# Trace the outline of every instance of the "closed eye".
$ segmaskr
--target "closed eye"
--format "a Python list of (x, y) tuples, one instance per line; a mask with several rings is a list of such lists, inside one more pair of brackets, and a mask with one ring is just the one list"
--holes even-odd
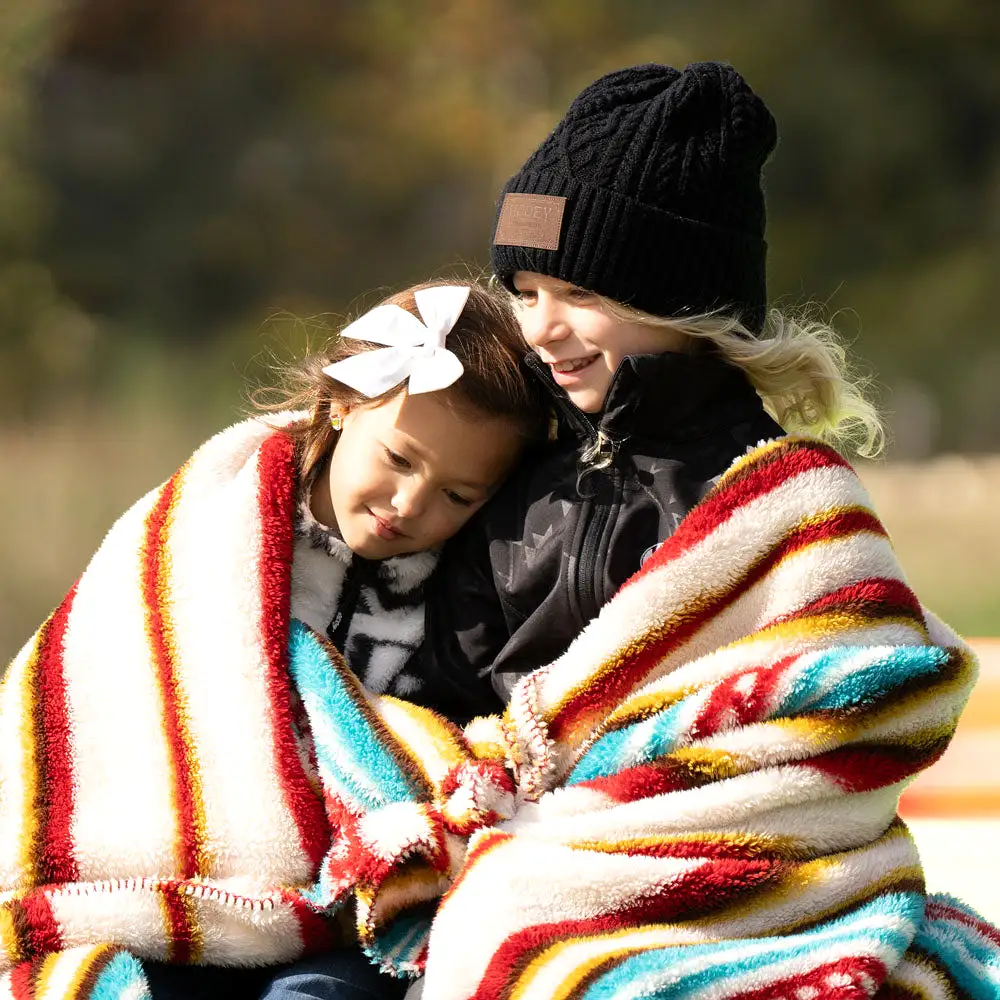
[(452, 490), (445, 490), (445, 493), (451, 502), (459, 506), (466, 507), (471, 506), (474, 502), (473, 500), (458, 493)]
[(387, 447), (384, 447), (385, 456), (390, 463), (391, 464), (399, 468), (409, 469), (411, 467), (409, 461), (403, 456), (393, 451)]

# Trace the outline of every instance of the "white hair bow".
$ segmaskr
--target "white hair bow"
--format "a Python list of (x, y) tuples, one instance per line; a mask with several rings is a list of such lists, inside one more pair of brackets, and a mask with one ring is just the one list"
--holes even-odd
[(341, 336), (387, 345), (384, 349), (366, 351), (324, 367), (324, 373), (371, 398), (381, 395), (408, 377), (408, 392), (412, 394), (435, 391), (451, 385), (462, 375), (464, 369), (458, 357), (444, 346), (446, 338), (461, 314), (470, 293), (469, 286), (435, 286), (415, 291), (415, 299), (422, 321), (405, 309), (395, 305), (379, 305), (342, 330)]

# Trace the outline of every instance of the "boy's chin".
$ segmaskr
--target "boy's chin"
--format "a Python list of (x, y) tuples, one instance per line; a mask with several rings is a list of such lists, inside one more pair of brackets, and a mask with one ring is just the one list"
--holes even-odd
[(571, 402), (580, 410), (585, 413), (594, 414), (601, 412), (604, 405), (606, 393), (596, 391), (587, 389), (572, 391), (567, 390), (567, 394)]

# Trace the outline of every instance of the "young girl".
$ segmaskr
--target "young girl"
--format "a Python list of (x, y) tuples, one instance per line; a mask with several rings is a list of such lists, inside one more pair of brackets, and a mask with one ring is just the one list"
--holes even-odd
[(886, 535), (849, 463), (817, 435), (874, 453), (882, 436), (876, 415), (847, 377), (834, 332), (767, 312), (762, 166), (777, 141), (773, 117), (740, 76), (724, 64), (698, 64), (681, 71), (653, 64), (614, 72), (589, 85), (504, 189), (491, 251), (495, 273), (516, 297), (533, 367), (559, 416), (558, 440), (520, 465), (490, 506), (448, 545), (436, 580), (445, 592), (428, 600), (427, 686), (445, 712), (464, 717), (507, 703), (501, 722), (475, 718), (467, 728), (486, 746), (492, 737), (516, 777), (519, 808), (511, 820), (476, 837), (431, 926), (423, 996), (437, 1000), (495, 997), (806, 998), (916, 996), (945, 1000), (968, 990), (995, 997), (1000, 975), (997, 931), (952, 898), (926, 896), (916, 846), (896, 812), (900, 790), (944, 751), (975, 675), (975, 656), (908, 588)]
[(883, 435), (876, 412), (849, 379), (836, 333), (819, 323), (800, 323), (767, 308), (762, 167), (777, 141), (770, 111), (734, 69), (708, 62), (679, 70), (653, 64), (615, 71), (590, 84), (573, 102), (565, 117), (504, 187), (491, 250), (494, 273), (516, 297), (520, 324), (533, 352), (527, 359), (559, 417), (559, 436), (538, 459), (522, 464), (498, 501), (450, 545), (439, 577), (447, 592), (428, 606), (430, 633), (424, 670), (443, 710), (459, 718), (494, 709), (523, 674), (554, 659), (668, 536), (732, 461), (757, 443), (795, 430), (858, 446), (865, 456), (877, 452)]
[[(296, 618), (331, 640), (371, 691), (420, 696), (420, 683), (404, 666), (421, 639), (423, 588), (442, 544), (492, 495), (526, 443), (545, 431), (544, 409), (519, 367), (524, 347), (508, 303), (476, 283), (432, 283), (398, 293), (348, 327), (327, 352), (306, 361), (287, 397), (300, 411), (245, 421), (212, 438), (164, 485), (141, 500), (116, 523), (72, 592), (12, 663), (0, 694), (0, 877), (5, 895), (0, 914), (0, 967), (13, 981), (38, 975), (43, 961), (67, 961), (73, 946), (109, 942), (145, 957), (153, 996), (391, 996), (399, 983), (378, 973), (356, 947), (333, 949), (336, 934), (304, 904), (296, 888), (310, 883), (331, 839), (311, 752), (302, 701), (289, 676), (289, 624)], [(94, 967), (60, 975), (91, 988), (99, 975), (126, 975), (108, 950), (87, 956)], [(302, 964), (273, 969), (304, 950), (325, 953)], [(272, 966), (238, 973), (219, 966)]]

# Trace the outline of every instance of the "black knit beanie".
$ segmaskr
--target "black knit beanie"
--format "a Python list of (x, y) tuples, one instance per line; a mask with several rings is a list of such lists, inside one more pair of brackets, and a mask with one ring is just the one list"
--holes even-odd
[(767, 311), (765, 211), (760, 169), (778, 141), (774, 119), (765, 105), (735, 70), (720, 63), (698, 63), (681, 70), (653, 64), (618, 70), (599, 78), (576, 97), (562, 121), (503, 188), (492, 247), (492, 268), (509, 287), (514, 271), (525, 270), (555, 277), (661, 317), (720, 309), (739, 315), (750, 330), (759, 331)]

